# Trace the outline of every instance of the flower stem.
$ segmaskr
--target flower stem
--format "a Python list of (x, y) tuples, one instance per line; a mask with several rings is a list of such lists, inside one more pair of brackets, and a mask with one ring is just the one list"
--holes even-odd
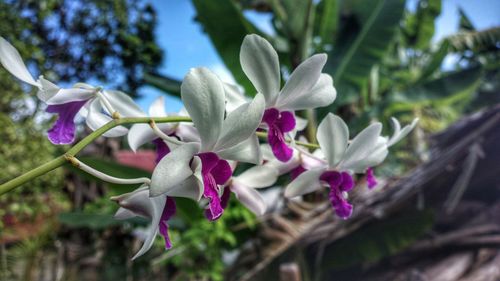
[(72, 156), (74, 156), (89, 144), (109, 130), (120, 125), (140, 123), (148, 123), (152, 121), (158, 123), (181, 122), (191, 122), (190, 117), (174, 116), (169, 117), (135, 117), (115, 119), (109, 122), (100, 128), (90, 134), (77, 143), (64, 154), (46, 163), (7, 182), (0, 185), (0, 195), (4, 194), (21, 185), (35, 178), (64, 165)]

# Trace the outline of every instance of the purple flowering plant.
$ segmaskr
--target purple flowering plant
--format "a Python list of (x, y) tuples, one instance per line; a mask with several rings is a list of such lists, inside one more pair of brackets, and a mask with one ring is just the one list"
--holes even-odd
[[(263, 215), (267, 210), (266, 201), (257, 189), (273, 186), (280, 175), (290, 174), (292, 179), (285, 188), (284, 197), (292, 198), (329, 187), (329, 199), (336, 216), (346, 220), (352, 215), (354, 208), (348, 200), (348, 194), (356, 185), (356, 175), (365, 174), (368, 189), (378, 186), (373, 169), (387, 158), (389, 148), (410, 133), (417, 123), (417, 119), (403, 128), (395, 118), (391, 119), (394, 130), (392, 137), (382, 136), (382, 123), (374, 122), (351, 139), (347, 125), (340, 117), (330, 113), (319, 123), (316, 138), (319, 144), (309, 143), (299, 134), (307, 125), (307, 121), (297, 116), (296, 111), (327, 106), (334, 102), (337, 96), (332, 77), (322, 72), (327, 59), (327, 54), (317, 54), (307, 59), (292, 72), (282, 87), (278, 54), (267, 40), (257, 35), (247, 35), (243, 41), (240, 52), (240, 66), (258, 93), (251, 100), (241, 93), (238, 87), (221, 82), (215, 74), (206, 68), (192, 68), (184, 78), (181, 87), (181, 98), (185, 108), (176, 114), (166, 114), (163, 98), (154, 101), (147, 113), (143, 112), (127, 94), (79, 83), (70, 88), (62, 88), (40, 76), (37, 80), (33, 78), (16, 49), (0, 36), (0, 62), (5, 69), (20, 80), (38, 89), (37, 97), (47, 105), (46, 111), (59, 116), (47, 134), (49, 140), (55, 145), (72, 144), (75, 140), (75, 116), (84, 116), (87, 126), (94, 131), (74, 145), (63, 155), (0, 186), (0, 195), (67, 162), (104, 181), (119, 184), (136, 184), (140, 187), (135, 191), (110, 198), (120, 206), (115, 215), (115, 219), (126, 219), (137, 216), (148, 218), (151, 222), (142, 247), (132, 259), (141, 256), (151, 248), (158, 233), (164, 237), (166, 250), (173, 246), (168, 233), (168, 221), (176, 212), (175, 197), (185, 197), (199, 202), (207, 219), (213, 222), (222, 216), (232, 193), (245, 206), (257, 215)], [(126, 137), (131, 150), (135, 151), (142, 145), (150, 143), (156, 145), (157, 163), (151, 178), (124, 179), (113, 177), (86, 165), (77, 159), (76, 154), (99, 136), (110, 137)], [(239, 163), (249, 163), (254, 165), (236, 176), (232, 175)]]

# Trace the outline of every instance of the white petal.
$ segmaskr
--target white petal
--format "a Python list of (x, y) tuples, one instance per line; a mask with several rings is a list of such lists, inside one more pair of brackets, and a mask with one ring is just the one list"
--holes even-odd
[(330, 167), (334, 167), (341, 160), (345, 153), (348, 143), (349, 137), (349, 133), (348, 128), (344, 121), (339, 117), (331, 113), (329, 113), (322, 121), (318, 127), (317, 134), (317, 139), (320, 146), (328, 162)]
[(304, 130), (307, 126), (308, 122), (307, 119), (296, 116), (295, 117), (296, 125), (294, 130), (299, 131), (300, 131)]
[(240, 52), (240, 62), (243, 70), (256, 89), (258, 93), (262, 93), (265, 97), (267, 106), (269, 107), (275, 104), (280, 87), (280, 74), (278, 54), (267, 40), (257, 35), (253, 34), (245, 37), (242, 44)]
[(190, 124), (178, 123), (175, 129), (175, 134), (183, 140), (183, 141), (188, 142), (200, 142), (200, 137), (198, 132), (196, 128)]
[(391, 146), (395, 144), (405, 137), (413, 130), (417, 123), (418, 123), (419, 119), (417, 118), (414, 119), (411, 124), (406, 126), (405, 126), (401, 131), (399, 122), (394, 118), (390, 118), (393, 123), (394, 130), (394, 134), (393, 135), (389, 141), (388, 146)]
[(57, 93), (47, 100), (45, 102), (49, 105), (63, 104), (76, 101), (82, 101), (92, 99), (95, 95), (95, 89), (73, 88), (63, 88), (65, 89), (60, 89)]
[(165, 103), (164, 96), (161, 96), (156, 99), (153, 102), (150, 106), (149, 109), (149, 116), (154, 117), (163, 117), (167, 116), (167, 114), (165, 110)]
[(226, 106), (226, 110), (228, 113), (233, 111), (240, 106), (250, 101), (238, 90), (237, 86), (226, 83), (223, 83), (225, 92)]
[(166, 192), (167, 196), (188, 198), (196, 201), (200, 200), (203, 194), (203, 184), (196, 176), (192, 175), (180, 184), (174, 187), (170, 191)]
[(368, 168), (373, 167), (378, 165), (384, 161), (388, 154), (388, 150), (386, 145), (385, 145), (378, 147), (369, 155), (365, 158), (352, 164), (349, 168), (351, 170), (356, 173), (364, 173)]
[(272, 185), (276, 182), (278, 175), (278, 170), (272, 167), (268, 166), (254, 166), (245, 171), (236, 177), (233, 178), (233, 181), (239, 182), (251, 188), (262, 188), (267, 187)]
[(123, 117), (142, 117), (147, 116), (134, 101), (131, 97), (124, 93), (120, 91), (111, 90), (107, 90), (102, 92), (103, 95), (109, 102), (118, 113)]
[[(109, 122), (113, 119), (107, 115), (102, 113), (101, 109), (101, 105), (99, 100), (93, 100), (88, 108), (88, 112), (86, 122), (89, 128), (95, 131), (103, 126)], [(102, 135), (105, 137), (118, 137), (128, 134), (128, 129), (123, 126), (118, 126), (109, 130)]]
[(7, 70), (13, 75), (19, 79), (27, 83), (37, 87), (42, 87), (39, 83), (35, 81), (33, 77), (29, 72), (24, 63), (19, 53), (10, 43), (0, 36), (0, 62), (4, 67)]
[[(135, 124), (129, 129), (127, 137), (128, 143), (132, 151), (136, 152), (139, 147), (147, 143), (151, 142), (158, 137), (151, 128), (149, 124)], [(166, 123), (157, 123), (156, 126), (163, 132), (168, 135), (174, 132), (175, 128), (172, 124)]]
[(150, 198), (152, 209), (152, 215), (151, 224), (148, 230), (148, 234), (140, 250), (136, 253), (132, 259), (133, 260), (141, 256), (151, 248), (158, 232), (159, 225), (163, 211), (166, 201), (166, 196), (158, 196), (160, 197)]
[(277, 108), (288, 108), (288, 104), (302, 97), (308, 97), (310, 91), (318, 81), (320, 77), (322, 69), (326, 62), (327, 58), (326, 54), (318, 54), (309, 58), (300, 64), (293, 72), (280, 93), (277, 102)]
[(322, 186), (319, 179), (321, 175), (326, 169), (315, 169), (313, 170), (306, 171), (301, 174), (286, 187), (285, 194), (284, 192), (285, 197), (290, 198), (294, 197), (315, 191), (320, 189)]
[(321, 74), (319, 79), (315, 85), (309, 90), (304, 92), (299, 95), (289, 99), (286, 103), (282, 105), (278, 105), (280, 108), (288, 110), (296, 110), (311, 109), (320, 107), (324, 107), (333, 103), (337, 95), (336, 90), (333, 85), (333, 81), (330, 75), (326, 74)]
[(151, 180), (150, 195), (153, 196), (157, 196), (162, 194), (166, 194), (184, 181), (193, 174), (190, 164), (191, 160), (195, 154), (199, 152), (199, 144), (195, 143), (188, 143), (180, 146), (163, 157), (161, 161), (157, 165), (153, 173)]
[(363, 161), (363, 159), (368, 157), (373, 151), (379, 139), (380, 134), (381, 132), (382, 126), (379, 122), (372, 124), (359, 133), (352, 141), (346, 150), (345, 155), (343, 161), (339, 165), (341, 169), (350, 169), (355, 166), (359, 165), (358, 161)]
[(214, 151), (228, 149), (246, 140), (251, 136), (252, 136), (261, 122), (265, 106), (265, 101), (262, 94), (258, 94), (251, 103), (247, 103), (239, 107), (228, 115), (224, 121), (222, 127), (221, 135), (214, 148)]
[(133, 218), (137, 216), (136, 214), (131, 211), (126, 209), (122, 207), (120, 207), (117, 211), (114, 216), (115, 219), (122, 220)]
[(224, 106), (224, 89), (222, 84), (215, 74), (205, 68), (194, 68), (189, 71), (184, 80), (181, 86), (181, 94), (182, 100), (198, 131), (202, 142), (202, 151), (211, 151), (219, 138), (225, 111)]
[(245, 206), (254, 213), (259, 216), (264, 214), (267, 208), (266, 204), (263, 198), (258, 191), (254, 189), (238, 183), (233, 183), (231, 186), (231, 191), (234, 192), (238, 200)]
[(40, 76), (39, 80), (38, 80), (41, 85), (38, 92), (37, 93), (37, 97), (41, 100), (45, 102), (47, 102), (47, 101), (58, 93), (60, 89), (58, 86), (51, 82), (45, 79), (41, 76)]
[(258, 137), (254, 133), (254, 135), (239, 144), (228, 149), (223, 150), (216, 152), (220, 157), (227, 160), (231, 160), (249, 163), (260, 165), (263, 161), (262, 154), (259, 143)]

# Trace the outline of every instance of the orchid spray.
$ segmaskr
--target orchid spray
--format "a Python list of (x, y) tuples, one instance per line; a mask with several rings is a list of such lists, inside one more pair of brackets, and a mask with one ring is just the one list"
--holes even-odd
[[(0, 186), (0, 195), (36, 177), (68, 163), (104, 181), (119, 184), (138, 184), (135, 191), (110, 198), (120, 205), (115, 215), (116, 219), (126, 219), (137, 216), (149, 219), (151, 223), (142, 246), (132, 259), (142, 255), (150, 249), (158, 234), (163, 236), (166, 250), (174, 246), (168, 234), (168, 222), (176, 213), (175, 197), (184, 197), (199, 202), (208, 220), (214, 221), (222, 217), (232, 193), (245, 206), (257, 215), (262, 215), (267, 211), (266, 198), (257, 190), (275, 185), (279, 177), (289, 174), (291, 180), (284, 192), (284, 197), (294, 197), (313, 192), (322, 192), (322, 187), (329, 187), (329, 198), (335, 214), (345, 220), (353, 214), (354, 207), (348, 201), (348, 192), (355, 188), (358, 175), (366, 174), (369, 189), (377, 185), (373, 168), (382, 163), (388, 154), (388, 149), (407, 135), (417, 124), (417, 119), (402, 129), (398, 119), (391, 119), (395, 133), (390, 137), (382, 136), (382, 124), (376, 121), (351, 139), (347, 125), (340, 117), (330, 113), (322, 120), (317, 130), (318, 144), (308, 143), (301, 132), (308, 122), (298, 117), (295, 111), (329, 106), (337, 96), (332, 77), (322, 72), (327, 60), (327, 54), (316, 54), (307, 59), (292, 72), (281, 88), (281, 70), (277, 53), (267, 40), (257, 35), (249, 35), (244, 38), (240, 52), (240, 61), (242, 69), (254, 86), (256, 93), (246, 93), (250, 98), (240, 92), (237, 86), (223, 83), (213, 72), (203, 67), (191, 69), (184, 78), (181, 87), (181, 97), (185, 108), (175, 114), (166, 114), (162, 97), (152, 103), (148, 113), (143, 112), (127, 94), (82, 83), (64, 89), (40, 76), (35, 80), (16, 49), (0, 36), (0, 62), (14, 77), (38, 89), (37, 97), (47, 105), (46, 112), (58, 114), (58, 119), (47, 133), (48, 139), (56, 145), (72, 144), (76, 137), (75, 117), (79, 113), (93, 132), (74, 145), (63, 155)], [(109, 137), (127, 137), (130, 148), (135, 151), (144, 144), (151, 143), (156, 146), (157, 164), (150, 178), (123, 179), (110, 176), (79, 161), (75, 155), (100, 136)], [(236, 167), (242, 163), (246, 170), (235, 174)]]

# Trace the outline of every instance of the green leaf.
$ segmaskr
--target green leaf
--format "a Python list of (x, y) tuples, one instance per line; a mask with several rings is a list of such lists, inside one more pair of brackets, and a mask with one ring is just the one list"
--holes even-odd
[(149, 85), (155, 87), (164, 92), (174, 96), (180, 97), (180, 91), (181, 81), (180, 81), (176, 79), (161, 75), (162, 74), (150, 73), (146, 73), (148, 72), (144, 73), (143, 78), (144, 82)]
[(373, 262), (390, 255), (394, 255), (410, 245), (423, 234), (433, 226), (433, 215), (431, 211), (415, 211), (413, 212), (403, 212), (399, 215), (382, 221), (376, 221), (369, 224), (326, 247), (320, 268), (325, 269), (339, 269), (367, 262)]
[(440, 15), (441, 11), (441, 0), (419, 0), (417, 10), (415, 14), (412, 14), (408, 17), (406, 30), (409, 34), (409, 42), (411, 46), (417, 49), (427, 49), (435, 32), (435, 22), (436, 18)]
[(323, 44), (331, 44), (336, 34), (338, 25), (339, 17), (339, 0), (323, 0), (316, 6), (316, 27), (315, 36), (319, 36)]
[(420, 84), (414, 85), (407, 90), (396, 94), (393, 98), (393, 102), (402, 102), (412, 106), (416, 103), (424, 103), (439, 102), (442, 104), (450, 104), (456, 101), (466, 101), (476, 90), (480, 83), (482, 75), (482, 68), (476, 67), (450, 73), (442, 77)]
[[(384, 57), (391, 43), (403, 14), (405, 5), (405, 1), (401, 0), (379, 0), (377, 1), (363, 1), (362, 4), (356, 6), (356, 10), (359, 15), (358, 17), (347, 22), (336, 40), (327, 65), (328, 72), (332, 73), (339, 95), (336, 102), (328, 109), (333, 110), (336, 106), (344, 104), (358, 98), (357, 91), (367, 81), (370, 72), (373, 66), (380, 63)], [(363, 23), (360, 29), (356, 31), (355, 26), (361, 23)]]
[(419, 79), (422, 81), (428, 78), (438, 70), (442, 64), (443, 61), (446, 56), (449, 52), (449, 42), (446, 40), (444, 40), (437, 51), (431, 54), (431, 57), (428, 64), (423, 67), (422, 73)]
[(460, 17), (459, 26), (459, 30), (470, 31), (475, 31), (476, 29), (469, 18), (461, 7), (459, 7), (459, 13)]
[(192, 0), (197, 12), (197, 20), (202, 24), (205, 31), (209, 36), (218, 53), (227, 67), (231, 72), (236, 81), (244, 88), (247, 95), (254, 96), (256, 92), (253, 86), (244, 73), (240, 65), (239, 58), (240, 47), (245, 35), (253, 33), (262, 34), (260, 31), (247, 20), (246, 20), (241, 11), (231, 0), (219, 0), (215, 1), (207, 0)]
[(60, 222), (72, 228), (87, 228), (97, 230), (108, 228), (108, 227), (120, 225), (126, 222), (135, 224), (146, 225), (147, 221), (143, 219), (139, 218), (134, 218), (126, 220), (118, 220), (113, 218), (113, 215), (107, 214), (92, 213), (78, 212), (67, 212), (59, 214), (58, 218)]

